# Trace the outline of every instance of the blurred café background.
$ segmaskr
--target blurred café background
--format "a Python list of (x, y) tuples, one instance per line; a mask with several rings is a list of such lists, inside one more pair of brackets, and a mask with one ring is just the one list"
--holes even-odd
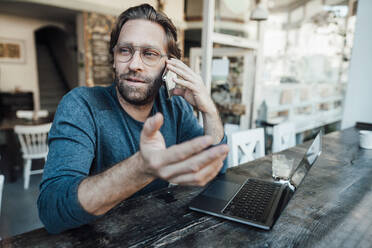
[(33, 175), (33, 172), (41, 172), (44, 162), (43, 154), (32, 160), (32, 166), (24, 165), (21, 149), (22, 145), (16, 127), (19, 123), (38, 124), (51, 122), (59, 101), (71, 89), (81, 86), (103, 86), (113, 84), (113, 73), (108, 50), (111, 29), (117, 16), (129, 7), (144, 3), (148, 3), (167, 14), (177, 27), (183, 56), (182, 60), (201, 75), (220, 112), (226, 130), (247, 130), (262, 127), (265, 131), (265, 155), (276, 151), (273, 147), (273, 127), (290, 122), (296, 145), (312, 138), (320, 130), (327, 133), (353, 126), (357, 122), (372, 122), (371, 100), (372, 88), (370, 69), (372, 62), (372, 32), (370, 26), (372, 22), (372, 5), (370, 0), (170, 0), (112, 0), (108, 1), (92, 0), (22, 0), (0, 0), (0, 173), (6, 177), (2, 187), (0, 179), (0, 237), (4, 238), (42, 227), (36, 208), (38, 189), (42, 174)]

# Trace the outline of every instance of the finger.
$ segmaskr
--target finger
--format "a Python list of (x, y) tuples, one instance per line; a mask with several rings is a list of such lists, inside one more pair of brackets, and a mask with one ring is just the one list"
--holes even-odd
[(163, 123), (163, 117), (161, 113), (156, 113), (155, 115), (147, 119), (144, 124), (143, 130), (141, 134), (141, 139), (142, 137), (142, 136), (151, 138), (155, 133), (159, 130)]
[(192, 83), (188, 81), (178, 78), (173, 78), (173, 81), (177, 84), (189, 89), (194, 92), (197, 91), (197, 87)]
[(182, 185), (204, 186), (216, 176), (222, 167), (223, 165), (223, 159), (216, 159), (206, 166), (202, 168), (199, 172), (180, 175), (176, 177), (170, 179), (169, 182)]
[(228, 145), (220, 145), (207, 150), (193, 156), (181, 162), (175, 163), (162, 168), (160, 174), (164, 179), (168, 180), (169, 178), (173, 178), (177, 176), (186, 174), (195, 173), (199, 172), (200, 170), (214, 161), (219, 159), (223, 159), (227, 156), (228, 150)]
[(193, 74), (186, 72), (183, 70), (168, 63), (167, 66), (167, 68), (186, 80), (191, 81), (195, 81), (195, 76)]
[(159, 151), (159, 155), (162, 159), (162, 163), (168, 165), (178, 163), (192, 156), (193, 155), (202, 151), (208, 147), (213, 144), (213, 138), (210, 136), (201, 136), (185, 142), (175, 145), (174, 145), (163, 151)]
[(197, 75), (192, 69), (180, 60), (176, 59), (171, 59), (167, 61), (167, 64), (169, 64), (179, 68), (185, 73), (188, 74), (193, 74)]

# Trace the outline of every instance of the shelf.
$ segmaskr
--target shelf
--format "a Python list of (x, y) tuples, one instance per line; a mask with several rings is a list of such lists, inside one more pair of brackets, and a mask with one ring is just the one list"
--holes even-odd
[(231, 46), (236, 47), (250, 49), (254, 49), (252, 50), (258, 49), (259, 45), (258, 41), (246, 39), (246, 38), (235, 36), (219, 33), (213, 32), (212, 35), (212, 41), (215, 43)]
[(337, 101), (342, 101), (343, 99), (342, 95), (337, 97), (333, 97), (325, 98), (313, 101), (309, 101), (298, 103), (288, 104), (276, 106), (274, 105), (269, 105), (268, 108), (268, 112), (279, 112), (297, 108), (302, 107), (314, 106), (314, 105), (326, 103), (333, 103)]

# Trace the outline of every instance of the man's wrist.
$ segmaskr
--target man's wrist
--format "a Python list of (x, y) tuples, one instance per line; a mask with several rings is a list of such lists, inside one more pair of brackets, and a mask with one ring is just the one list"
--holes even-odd
[(212, 109), (207, 112), (202, 112), (202, 116), (204, 121), (209, 122), (219, 122), (221, 121), (218, 110), (215, 108), (216, 109)]
[(213, 144), (217, 144), (223, 139), (224, 135), (221, 119), (218, 111), (214, 104), (214, 108), (210, 108), (208, 112), (206, 112), (202, 113), (205, 134), (210, 135), (215, 138)]
[(219, 119), (219, 113), (216, 106), (212, 101), (210, 105), (208, 108), (207, 107), (205, 112), (202, 112), (202, 115), (206, 116), (204, 117), (215, 119), (213, 118)]
[(151, 175), (147, 169), (146, 162), (143, 157), (141, 153), (141, 151), (138, 151), (134, 156), (137, 162), (136, 165), (137, 163), (136, 169), (139, 174), (144, 178), (142, 179), (154, 180), (155, 178), (155, 177)]

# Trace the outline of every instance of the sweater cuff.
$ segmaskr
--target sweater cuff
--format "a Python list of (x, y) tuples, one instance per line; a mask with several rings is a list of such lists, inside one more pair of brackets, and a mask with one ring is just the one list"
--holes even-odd
[(224, 135), (222, 139), (219, 144), (227, 144), (227, 136), (224, 132)]
[[(220, 170), (219, 174), (225, 174), (226, 171), (228, 167), (228, 161), (227, 156), (223, 162), (223, 166)], [(225, 133), (224, 132), (224, 136), (223, 138), (220, 142), (219, 144), (227, 144), (227, 137)]]

